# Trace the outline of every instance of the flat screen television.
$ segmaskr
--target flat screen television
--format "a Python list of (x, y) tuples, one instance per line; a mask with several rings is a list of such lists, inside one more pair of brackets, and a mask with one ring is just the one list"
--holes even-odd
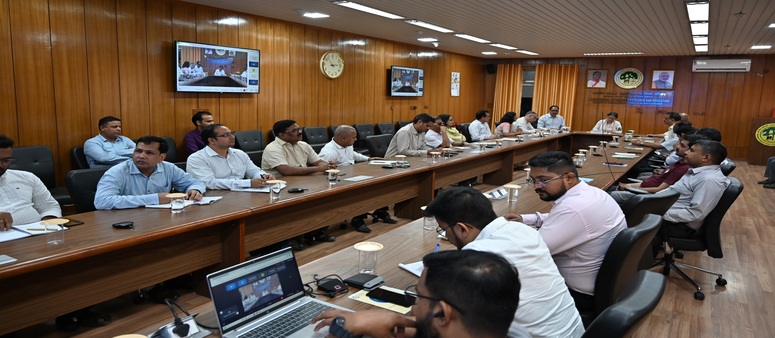
[(181, 41), (175, 41), (175, 56), (176, 66), (175, 75), (176, 91), (181, 92), (239, 93), (259, 93), (259, 75), (260, 51), (251, 49)]
[(398, 66), (392, 66), (389, 71), (388, 82), (388, 91), (390, 96), (423, 96), (423, 91), (424, 73), (423, 69)]

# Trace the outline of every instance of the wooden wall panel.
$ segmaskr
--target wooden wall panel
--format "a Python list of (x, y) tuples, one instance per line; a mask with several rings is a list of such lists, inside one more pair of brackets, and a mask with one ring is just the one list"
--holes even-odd
[[(146, 42), (145, 1), (116, 1), (117, 20), (118, 60), (117, 65), (119, 78), (122, 127), (122, 132), (134, 138), (150, 134), (149, 105), (148, 64)], [(164, 76), (161, 74), (154, 74), (154, 76)]]
[(273, 107), (275, 98), (273, 94), (278, 90), (274, 83), (276, 67), (275, 68), (276, 59), (272, 42), (274, 37), (273, 28), (273, 21), (261, 18), (258, 18), (258, 30), (257, 34), (258, 46), (261, 51), (261, 55), (262, 61), (260, 67), (261, 87), (258, 99), (258, 107), (257, 112), (258, 116), (259, 126), (264, 126), (263, 131), (268, 134), (268, 131), (272, 129), (273, 124), (278, 120), (275, 115)]
[[(229, 127), (237, 130), (260, 129), (266, 133), (268, 126), (260, 124), (258, 118), (258, 99), (260, 95), (239, 95), (239, 124)], [(242, 15), (239, 17), (246, 22), (240, 25), (239, 30), (238, 43), (237, 45), (252, 49), (260, 49), (256, 39), (258, 22), (255, 17)], [(259, 78), (263, 69), (262, 64), (263, 52), (259, 60)], [(260, 77), (259, 82), (259, 91), (261, 91), (263, 84)]]
[[(183, 93), (173, 92), (173, 101), (174, 116), (176, 123), (175, 140), (182, 144), (183, 136), (194, 127), (190, 120), (194, 112), (193, 111), (198, 108), (215, 109), (215, 107), (199, 107), (197, 99), (197, 95), (192, 93)], [(184, 41), (196, 41), (196, 10), (194, 6), (181, 3), (176, 3), (171, 9), (172, 43), (177, 40)], [(168, 56), (173, 58), (174, 51)], [(172, 87), (168, 91), (175, 91)], [(185, 152), (181, 152), (178, 154), (185, 154)]]
[[(16, 99), (16, 90), (14, 78), (15, 72), (13, 57), (12, 53), (0, 53), (0, 64), (4, 64), (8, 71), (0, 72), (0, 92), (4, 93), (0, 98), (0, 134), (4, 134), (18, 142), (18, 121)], [(7, 46), (11, 46), (11, 36), (9, 10), (9, 0), (0, 0), (0, 45)]]
[[(240, 102), (239, 97), (243, 94), (229, 93), (220, 95), (220, 123), (230, 126), (239, 126)], [(218, 24), (218, 44), (228, 46), (239, 46), (239, 25), (231, 24)], [(233, 13), (224, 11), (218, 11), (218, 15), (219, 19), (238, 19), (237, 15)], [(246, 70), (246, 64), (236, 64), (237, 71), (241, 72)], [(238, 20), (232, 20), (226, 22), (236, 21)]]
[[(211, 44), (218, 44), (218, 25), (216, 22), (219, 18), (217, 9), (208, 7), (196, 7), (196, 42)], [(197, 93), (198, 100), (197, 106), (200, 108), (205, 108), (209, 110), (217, 123), (224, 122), (221, 115), (220, 94), (212, 93)]]
[(176, 68), (170, 69), (171, 58), (175, 55), (174, 48), (172, 24), (172, 5), (166, 2), (152, 1), (146, 3), (147, 37), (147, 67), (149, 104), (148, 109), (148, 119), (150, 123), (148, 134), (159, 136), (169, 136), (176, 140), (178, 152), (182, 154), (182, 141), (184, 128), (189, 125), (185, 119), (178, 119), (175, 113), (175, 97), (172, 90), (175, 85), (174, 77), (176, 73)]

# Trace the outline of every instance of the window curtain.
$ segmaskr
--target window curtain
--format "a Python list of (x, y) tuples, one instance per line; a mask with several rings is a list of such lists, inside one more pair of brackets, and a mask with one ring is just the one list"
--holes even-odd
[(564, 117), (566, 126), (571, 126), (574, 112), (574, 104), (578, 75), (578, 65), (574, 64), (540, 64), (536, 66), (534, 93), (532, 109), (537, 112), (539, 117), (547, 113), (550, 106), (555, 105), (559, 106), (560, 110), (560, 115)]
[(498, 64), (497, 71), (495, 89), (495, 95), (491, 121), (498, 122), (505, 112), (513, 111), (519, 114), (521, 106), (521, 102), (523, 75), (521, 64)]

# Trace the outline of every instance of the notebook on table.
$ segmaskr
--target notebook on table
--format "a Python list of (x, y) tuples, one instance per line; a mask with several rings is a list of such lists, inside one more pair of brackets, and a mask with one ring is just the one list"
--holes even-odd
[(326, 308), (344, 308), (307, 296), (304, 291), (304, 287), (295, 257), (290, 247), (222, 270), (208, 275), (207, 282), (222, 337), (325, 337), (328, 333), (328, 329), (322, 329), (317, 333), (313, 333), (314, 325), (310, 324), (311, 319)]

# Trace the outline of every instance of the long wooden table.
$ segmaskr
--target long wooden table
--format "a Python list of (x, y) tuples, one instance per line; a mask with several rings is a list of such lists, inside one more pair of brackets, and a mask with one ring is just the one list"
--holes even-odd
[[(489, 148), (482, 154), (463, 153), (432, 165), (430, 157), (407, 158), (412, 167), (405, 169), (388, 169), (362, 164), (341, 168), (346, 178), (362, 175), (374, 177), (360, 182), (340, 181), (331, 187), (321, 174), (286, 178), (289, 186), (309, 189), (303, 194), (289, 194), (285, 189), (281, 202), (269, 204), (267, 195), (222, 191), (208, 191), (206, 196), (223, 196), (222, 200), (210, 206), (191, 206), (179, 215), (164, 209), (140, 209), (99, 211), (67, 216), (86, 223), (67, 230), (65, 245), (47, 246), (43, 235), (0, 243), (0, 253), (16, 258), (16, 262), (0, 265), (0, 317), (4, 318), (0, 327), (0, 334), (11, 332), (90, 305), (193, 271), (212, 271), (244, 261), (248, 251), (282, 241), (389, 204), (394, 204), (396, 216), (417, 220), (422, 215), (419, 207), (431, 201), (435, 190), (482, 174), (487, 184), (501, 185), (511, 181), (513, 165), (545, 150), (571, 150), (570, 146), (585, 147), (579, 142), (594, 143), (599, 139), (608, 140), (610, 135), (559, 134), (547, 137), (532, 139), (522, 143), (506, 142), (500, 148)], [(112, 229), (111, 224), (122, 221), (134, 221), (135, 230)]]

